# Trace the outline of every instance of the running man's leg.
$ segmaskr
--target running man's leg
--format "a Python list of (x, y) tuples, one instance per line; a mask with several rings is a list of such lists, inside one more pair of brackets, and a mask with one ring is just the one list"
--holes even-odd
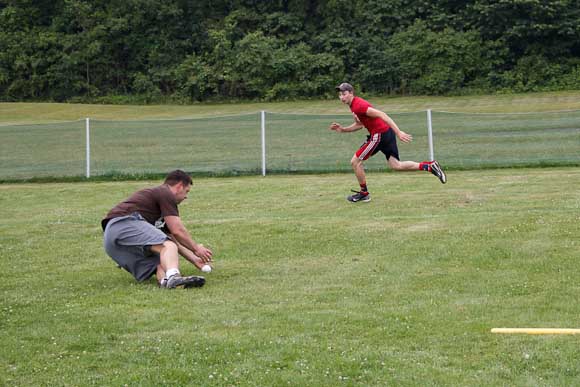
[(351, 160), (351, 164), (352, 166), (360, 186), (360, 191), (352, 191), (356, 193), (347, 197), (347, 200), (352, 203), (359, 202), (369, 202), (371, 199), (371, 197), (366, 184), (366, 178), (363, 161), (355, 154)]
[(401, 161), (396, 158), (392, 156), (388, 158), (388, 163), (390, 167), (394, 170), (401, 171), (415, 171), (420, 169), (420, 163), (418, 163), (414, 161)]
[(366, 176), (364, 168), (363, 160), (361, 160), (356, 154), (352, 157), (351, 161), (351, 165), (352, 167), (358, 182), (361, 187), (364, 185), (366, 186)]
[(366, 175), (364, 169), (364, 161), (368, 159), (378, 151), (378, 148), (382, 138), (382, 134), (376, 132), (375, 134), (367, 136), (367, 139), (355, 153), (351, 160), (351, 165), (352, 167), (358, 182), (361, 188), (360, 192), (364, 194), (368, 192), (366, 180)]
[(391, 169), (398, 171), (415, 171), (420, 169), (420, 163), (413, 161), (400, 161), (400, 158), (395, 133), (391, 130), (390, 130), (383, 134), (378, 150), (380, 150), (385, 156), (388, 164)]
[(443, 184), (447, 181), (445, 173), (437, 161), (426, 161), (419, 163), (412, 161), (401, 161), (391, 155), (388, 159), (388, 163), (391, 168), (398, 171), (413, 171), (420, 170), (429, 172), (437, 177)]

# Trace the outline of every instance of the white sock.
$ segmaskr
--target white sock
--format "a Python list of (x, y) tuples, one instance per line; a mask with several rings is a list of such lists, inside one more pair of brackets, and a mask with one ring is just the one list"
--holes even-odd
[(175, 268), (171, 269), (169, 269), (166, 271), (166, 275), (165, 278), (167, 279), (173, 276), (174, 275), (179, 275), (180, 273), (179, 269)]

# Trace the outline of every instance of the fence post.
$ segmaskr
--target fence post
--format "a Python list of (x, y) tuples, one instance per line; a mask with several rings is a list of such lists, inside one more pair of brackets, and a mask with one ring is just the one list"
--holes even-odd
[(427, 109), (427, 113), (428, 133), (429, 153), (430, 157), (430, 161), (434, 161), (434, 152), (433, 141), (432, 124), (432, 120), (431, 109)]
[(261, 111), (261, 134), (262, 156), (262, 176), (266, 176), (266, 140), (265, 117), (265, 111)]
[(86, 170), (86, 178), (90, 178), (90, 119), (86, 117)]

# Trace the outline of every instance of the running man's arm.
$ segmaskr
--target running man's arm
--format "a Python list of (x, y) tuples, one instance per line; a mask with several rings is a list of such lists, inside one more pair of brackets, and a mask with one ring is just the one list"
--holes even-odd
[(411, 142), (413, 138), (412, 135), (406, 133), (400, 130), (394, 121), (385, 113), (381, 111), (371, 107), (369, 107), (366, 114), (371, 117), (375, 118), (379, 118), (386, 122), (389, 126), (395, 133), (400, 140), (406, 143)]
[(201, 258), (205, 262), (210, 262), (212, 258), (212, 251), (206, 248), (202, 245), (197, 243), (193, 240), (185, 227), (182, 222), (179, 216), (166, 216), (164, 219), (169, 230), (169, 231), (178, 243), (179, 244), (193, 252), (197, 256)]
[(330, 129), (335, 131), (338, 132), (353, 132), (362, 129), (364, 126), (360, 121), (357, 116), (353, 113), (354, 123), (348, 126), (349, 127), (344, 127), (338, 123), (334, 122), (330, 125)]
[(338, 132), (353, 132), (361, 129), (365, 126), (361, 123), (356, 121), (354, 123), (346, 127), (344, 127), (338, 123), (334, 122), (330, 125), (330, 129), (335, 131)]

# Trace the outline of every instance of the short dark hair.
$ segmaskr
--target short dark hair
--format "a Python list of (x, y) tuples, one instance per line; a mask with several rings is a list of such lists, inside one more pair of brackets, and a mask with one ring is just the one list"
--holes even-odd
[(192, 178), (185, 172), (181, 170), (175, 170), (170, 172), (169, 172), (165, 179), (164, 184), (166, 184), (170, 186), (173, 186), (181, 182), (185, 185), (192, 185)]
[(348, 83), (344, 82), (346, 83), (342, 83), (335, 88), (337, 90), (335, 91), (339, 91), (343, 92), (346, 91), (354, 93), (354, 89), (352, 85)]

